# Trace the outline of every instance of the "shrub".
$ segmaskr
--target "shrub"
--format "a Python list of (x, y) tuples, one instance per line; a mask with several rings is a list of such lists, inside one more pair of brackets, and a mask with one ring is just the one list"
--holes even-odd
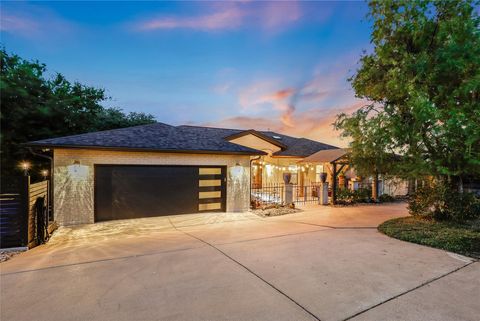
[(395, 201), (395, 198), (392, 196), (388, 194), (383, 194), (379, 196), (379, 201), (383, 203), (386, 202), (391, 202)]
[(372, 201), (371, 197), (372, 193), (372, 190), (369, 188), (360, 188), (355, 191), (354, 192), (354, 200), (357, 202), (364, 203), (368, 203)]
[(408, 208), (410, 213), (414, 216), (418, 216), (440, 220), (462, 221), (480, 218), (480, 199), (471, 193), (461, 193), (446, 186), (442, 183), (436, 182), (420, 187), (409, 199), (409, 203)]
[(354, 196), (354, 192), (348, 189), (345, 188), (337, 190), (337, 203), (340, 204), (344, 205), (353, 204), (355, 203)]
[(352, 191), (348, 189), (344, 188), (345, 189), (339, 189), (337, 192), (337, 203), (345, 205), (359, 203), (366, 203), (371, 202), (371, 190), (367, 188), (359, 188), (358, 190)]

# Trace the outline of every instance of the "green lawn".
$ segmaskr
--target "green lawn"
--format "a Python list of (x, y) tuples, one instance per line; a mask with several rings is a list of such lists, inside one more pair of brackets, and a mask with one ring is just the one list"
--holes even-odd
[(439, 222), (411, 217), (393, 219), (385, 222), (378, 227), (378, 230), (391, 237), (411, 242), (446, 250), (475, 258), (480, 258), (480, 220), (467, 223)]

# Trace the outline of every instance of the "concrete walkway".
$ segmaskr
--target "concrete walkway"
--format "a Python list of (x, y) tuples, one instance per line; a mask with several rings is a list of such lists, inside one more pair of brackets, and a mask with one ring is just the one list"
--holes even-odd
[(391, 239), (376, 231), (376, 226), (386, 219), (408, 215), (403, 204), (337, 208), (310, 206), (300, 213), (262, 219), (250, 213), (189, 215), (109, 222), (60, 229), (48, 244), (19, 255), (0, 265), (1, 320), (437, 320), (477, 320), (480, 313), (480, 264), (470, 259), (443, 251)]

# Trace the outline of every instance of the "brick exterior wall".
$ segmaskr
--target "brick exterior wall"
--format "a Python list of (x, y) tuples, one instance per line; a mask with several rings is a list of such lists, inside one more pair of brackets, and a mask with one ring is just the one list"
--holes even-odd
[[(149, 152), (135, 152), (83, 149), (54, 149), (54, 216), (57, 223), (63, 225), (94, 223), (94, 164), (116, 164), (153, 165), (212, 165), (227, 166), (227, 212), (245, 211), (249, 208), (250, 192), (250, 156), (235, 155), (193, 154)], [(230, 170), (238, 162), (243, 168), (243, 175), (239, 177), (233, 177)], [(79, 161), (79, 165), (74, 166), (74, 161)]]

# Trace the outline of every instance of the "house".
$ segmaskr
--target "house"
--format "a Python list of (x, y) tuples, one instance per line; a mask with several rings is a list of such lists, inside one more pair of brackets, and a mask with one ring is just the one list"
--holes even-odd
[(109, 220), (215, 211), (233, 212), (246, 210), (250, 207), (251, 187), (282, 182), (283, 173), (291, 173), (293, 183), (300, 184), (317, 180), (318, 174), (324, 170), (320, 166), (302, 162), (305, 158), (322, 150), (338, 149), (337, 147), (303, 138), (297, 138), (269, 131), (263, 131), (187, 126), (172, 126), (161, 122), (147, 125), (41, 140), (28, 143), (33, 148), (53, 151), (54, 217), (58, 224), (65, 225), (90, 223)]

